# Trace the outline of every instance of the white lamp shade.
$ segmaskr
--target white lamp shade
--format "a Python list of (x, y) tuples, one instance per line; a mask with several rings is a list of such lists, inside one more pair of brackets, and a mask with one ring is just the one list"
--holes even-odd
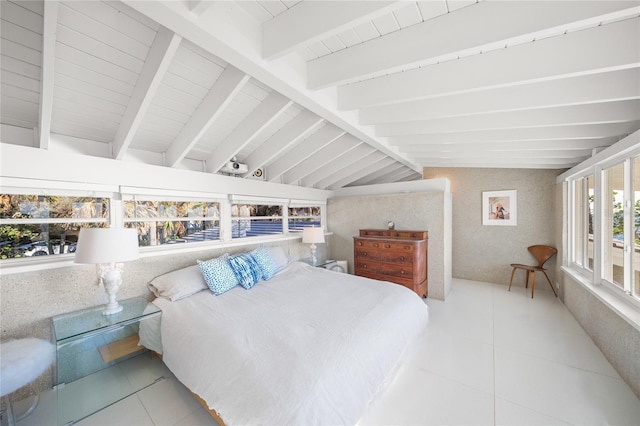
[(74, 261), (76, 263), (96, 264), (128, 261), (138, 259), (139, 255), (137, 231), (131, 228), (81, 228), (76, 249)]
[(323, 228), (319, 227), (307, 227), (303, 229), (302, 243), (324, 243), (325, 239), (324, 238), (324, 232)]

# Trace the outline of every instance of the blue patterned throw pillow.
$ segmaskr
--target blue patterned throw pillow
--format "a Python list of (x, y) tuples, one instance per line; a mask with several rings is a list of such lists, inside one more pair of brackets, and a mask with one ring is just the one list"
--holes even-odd
[(257, 261), (248, 253), (242, 253), (229, 258), (229, 264), (241, 286), (247, 289), (252, 288), (262, 277), (263, 273)]
[(237, 278), (229, 263), (229, 258), (227, 253), (219, 257), (205, 261), (197, 261), (206, 283), (214, 295), (219, 295), (229, 290), (234, 287), (239, 283)]
[(250, 252), (251, 256), (255, 259), (259, 266), (262, 272), (262, 279), (267, 280), (271, 278), (277, 270), (277, 266), (273, 258), (269, 249), (265, 247), (260, 247)]

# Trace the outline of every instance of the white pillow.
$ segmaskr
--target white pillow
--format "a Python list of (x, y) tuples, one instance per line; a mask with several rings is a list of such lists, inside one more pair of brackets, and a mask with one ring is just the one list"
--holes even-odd
[(276, 272), (284, 268), (289, 263), (289, 259), (284, 250), (281, 246), (266, 247), (269, 250), (276, 267)]
[(171, 301), (175, 301), (189, 296), (208, 288), (203, 276), (198, 265), (194, 265), (164, 274), (153, 279), (148, 286), (149, 290), (157, 297), (161, 297)]

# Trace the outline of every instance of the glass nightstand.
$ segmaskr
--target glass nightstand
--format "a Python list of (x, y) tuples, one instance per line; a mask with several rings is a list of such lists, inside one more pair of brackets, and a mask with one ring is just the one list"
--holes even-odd
[(52, 317), (54, 339), (57, 349), (55, 379), (58, 407), (58, 425), (64, 425), (74, 423), (154, 383), (165, 376), (164, 365), (160, 359), (153, 359), (145, 348), (138, 346), (138, 332), (141, 321), (157, 321), (161, 314), (160, 309), (141, 297), (120, 301), (124, 310), (114, 315), (102, 315), (102, 306)]
[(312, 266), (321, 267), (325, 267), (330, 264), (334, 263), (337, 261), (331, 259), (317, 258), (315, 262), (313, 262), (311, 258), (303, 258), (305, 259), (300, 259), (300, 261)]

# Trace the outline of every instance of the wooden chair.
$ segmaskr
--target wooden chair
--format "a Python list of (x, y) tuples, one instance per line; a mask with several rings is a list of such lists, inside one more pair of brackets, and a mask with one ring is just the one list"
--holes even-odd
[(545, 276), (551, 287), (556, 297), (558, 296), (553, 285), (543, 266), (550, 258), (558, 252), (554, 247), (543, 245), (534, 245), (528, 247), (528, 251), (532, 254), (538, 263), (538, 265), (533, 266), (521, 264), (514, 264), (509, 265), (513, 268), (508, 291), (510, 291), (514, 275), (517, 269), (524, 269), (526, 273), (526, 289), (528, 286), (530, 277), (531, 277), (532, 293), (532, 299), (534, 296), (535, 276), (535, 272), (538, 271), (542, 272)]

